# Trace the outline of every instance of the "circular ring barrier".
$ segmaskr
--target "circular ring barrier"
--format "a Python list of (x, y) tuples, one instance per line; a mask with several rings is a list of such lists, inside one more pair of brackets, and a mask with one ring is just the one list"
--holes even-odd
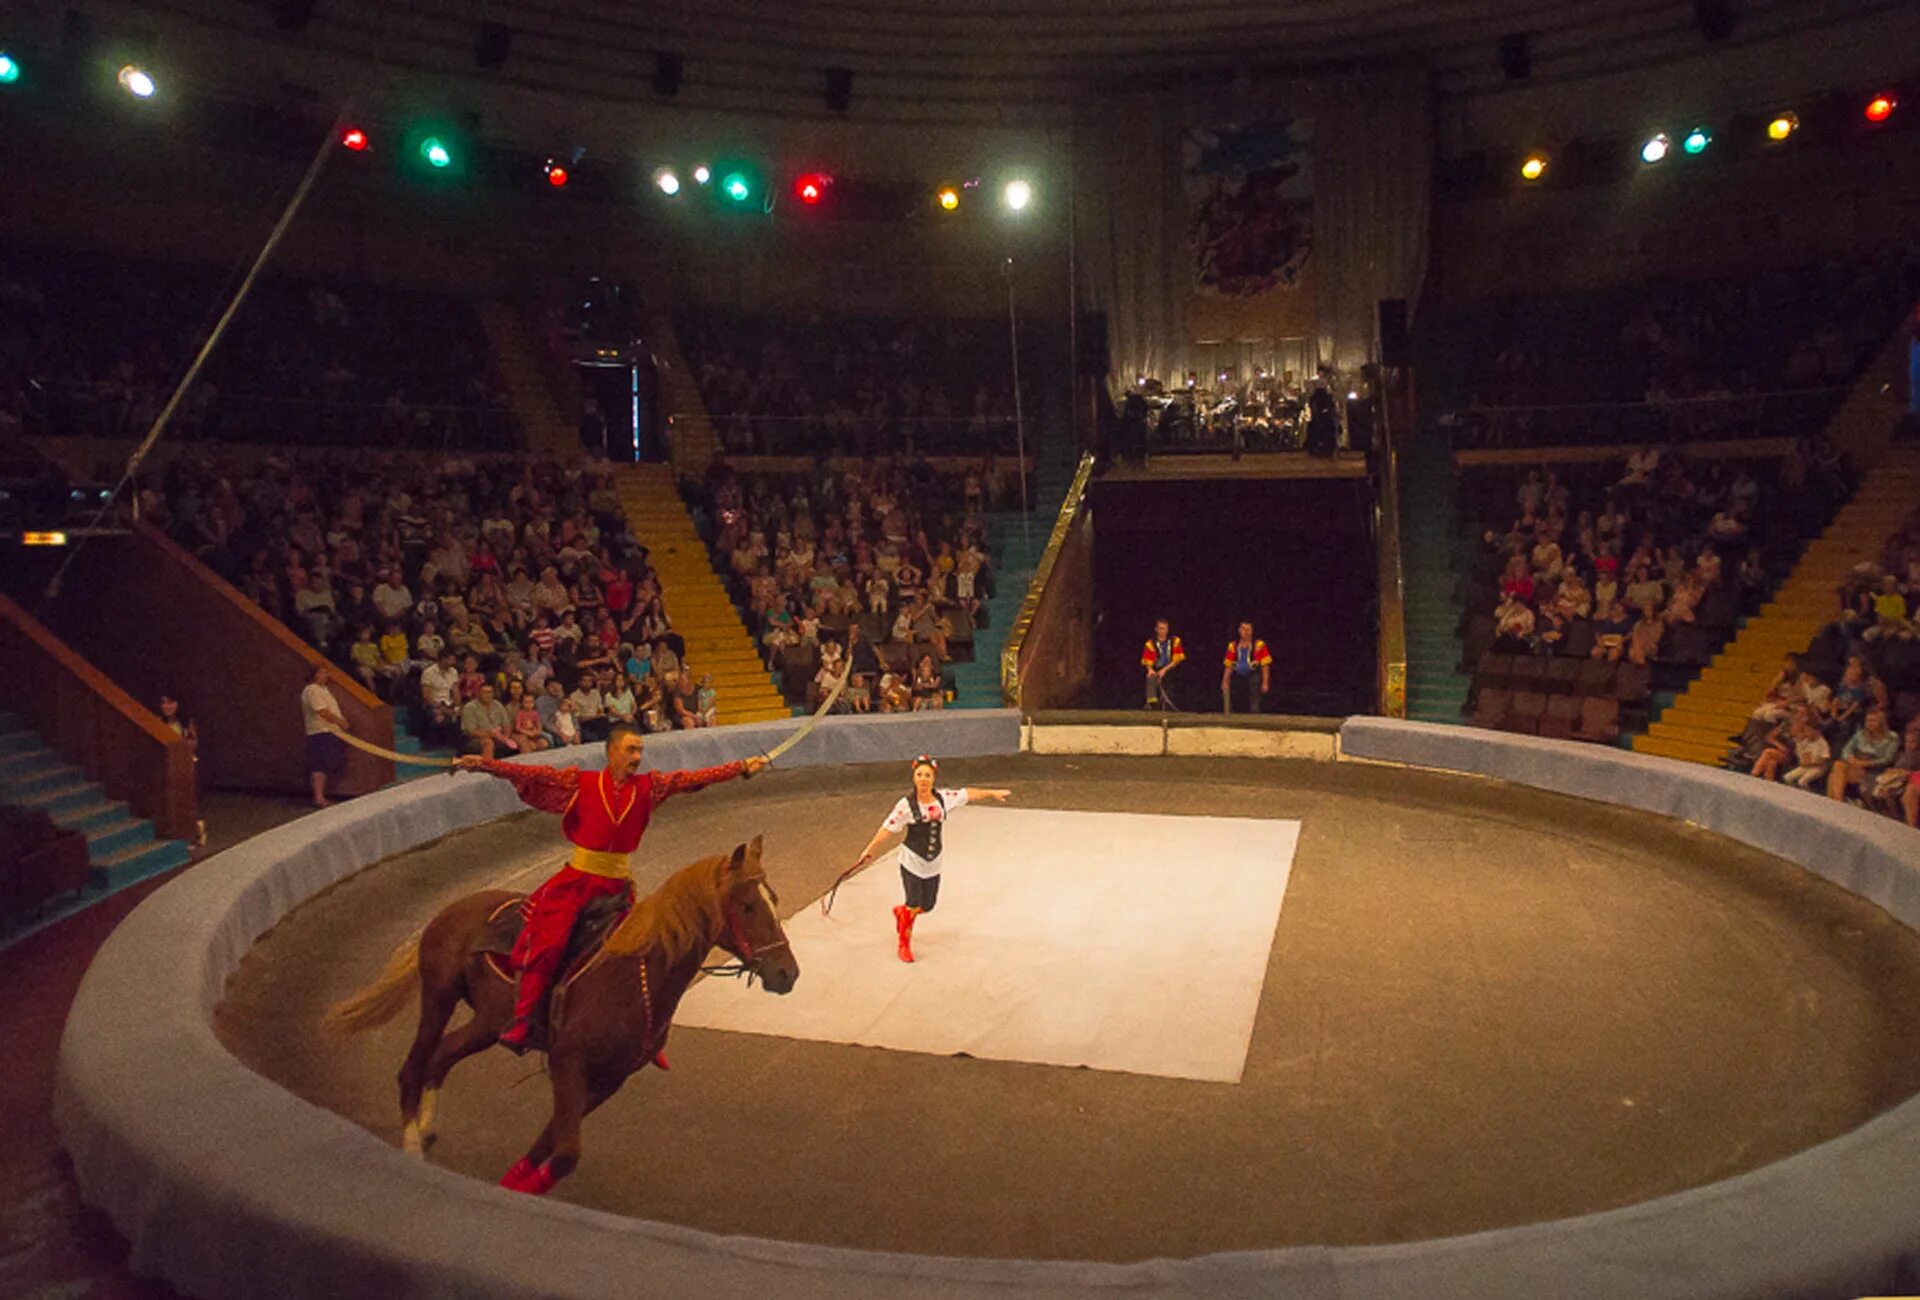
[[(797, 1297), (1081, 1295), (1379, 1297), (1716, 1297), (1861, 1295), (1915, 1290), (1920, 1253), (1920, 1099), (1907, 1102), (1843, 1137), (1735, 1179), (1607, 1213), (1457, 1238), (1390, 1246), (1256, 1251), (1130, 1264), (1044, 1263), (881, 1254), (716, 1235), (513, 1194), (414, 1160), (339, 1116), (297, 1099), (244, 1068), (213, 1036), (212, 1009), (253, 940), (307, 899), (364, 866), (517, 808), (511, 790), (496, 781), (427, 778), (314, 815), (225, 853), (157, 892), (106, 943), (80, 989), (63, 1042), (54, 1111), (85, 1199), (106, 1212), (132, 1243), (132, 1265), (199, 1297), (508, 1296), (702, 1295), (734, 1291)], [(1920, 842), (1910, 830), (1798, 791), (1619, 751), (1410, 723), (1356, 718), (1340, 734), (1344, 756), (1475, 774), (1678, 818), (1795, 862), (1878, 904), (1910, 927), (1920, 920)], [(900, 760), (923, 751), (959, 756), (1015, 753), (1020, 747), (1019, 717), (998, 712), (829, 720), (786, 761), (798, 765)], [(765, 750), (797, 723), (656, 738), (648, 758), (666, 767), (712, 763)]]

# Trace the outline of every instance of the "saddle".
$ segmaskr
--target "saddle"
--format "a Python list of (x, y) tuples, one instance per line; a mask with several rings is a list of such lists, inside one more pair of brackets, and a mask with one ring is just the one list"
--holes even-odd
[[(631, 885), (625, 893), (595, 899), (582, 908), (571, 931), (546, 1004), (537, 1010), (528, 1039), (544, 1042), (551, 1011), (568, 984), (598, 955), (606, 940), (631, 909), (635, 898)], [(516, 979), (510, 956), (525, 925), (524, 897), (515, 897), (497, 907), (467, 954), (484, 956), (495, 974), (510, 983)]]

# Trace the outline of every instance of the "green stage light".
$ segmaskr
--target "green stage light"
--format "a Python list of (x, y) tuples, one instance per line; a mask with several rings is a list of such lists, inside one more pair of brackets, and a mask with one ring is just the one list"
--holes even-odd
[(746, 202), (752, 195), (752, 186), (743, 174), (736, 172), (727, 175), (722, 182), (722, 192), (734, 202)]
[(420, 153), (427, 163), (438, 170), (449, 167), (453, 160), (452, 154), (445, 144), (436, 137), (429, 136), (420, 144)]
[(21, 73), (19, 65), (15, 59), (8, 53), (0, 50), (0, 84), (13, 84), (19, 80)]
[(1705, 152), (1712, 142), (1712, 134), (1706, 127), (1695, 127), (1685, 138), (1683, 142), (1684, 152), (1689, 155), (1697, 156)]

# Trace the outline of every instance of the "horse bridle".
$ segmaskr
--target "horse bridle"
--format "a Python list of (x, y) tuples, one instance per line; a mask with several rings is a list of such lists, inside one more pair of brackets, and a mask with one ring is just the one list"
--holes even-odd
[[(738, 958), (736, 962), (700, 967), (702, 974), (726, 977), (745, 976), (750, 984), (759, 976), (758, 966), (765, 956), (791, 946), (783, 934), (779, 940), (757, 949), (747, 936), (739, 916), (729, 899), (723, 910), (724, 920)], [(762, 890), (771, 906), (777, 907), (778, 897), (763, 873), (748, 881)]]

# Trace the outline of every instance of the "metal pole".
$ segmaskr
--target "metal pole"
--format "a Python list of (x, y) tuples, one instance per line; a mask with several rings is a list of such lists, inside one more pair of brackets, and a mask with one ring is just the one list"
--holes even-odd
[(1070, 378), (1070, 431), (1076, 456), (1086, 445), (1081, 434), (1078, 398), (1078, 364), (1077, 233), (1075, 175), (1076, 170), (1075, 135), (1070, 121), (1067, 166), (1068, 192), (1068, 259)]
[(1021, 470), (1020, 475), (1023, 536), (1029, 556), (1032, 550), (1031, 527), (1031, 512), (1026, 467), (1026, 449), (1019, 369), (1017, 320), (1013, 273), (1014, 259), (1008, 255), (1005, 264), (1008, 293), (1011, 362), (1018, 462)]

